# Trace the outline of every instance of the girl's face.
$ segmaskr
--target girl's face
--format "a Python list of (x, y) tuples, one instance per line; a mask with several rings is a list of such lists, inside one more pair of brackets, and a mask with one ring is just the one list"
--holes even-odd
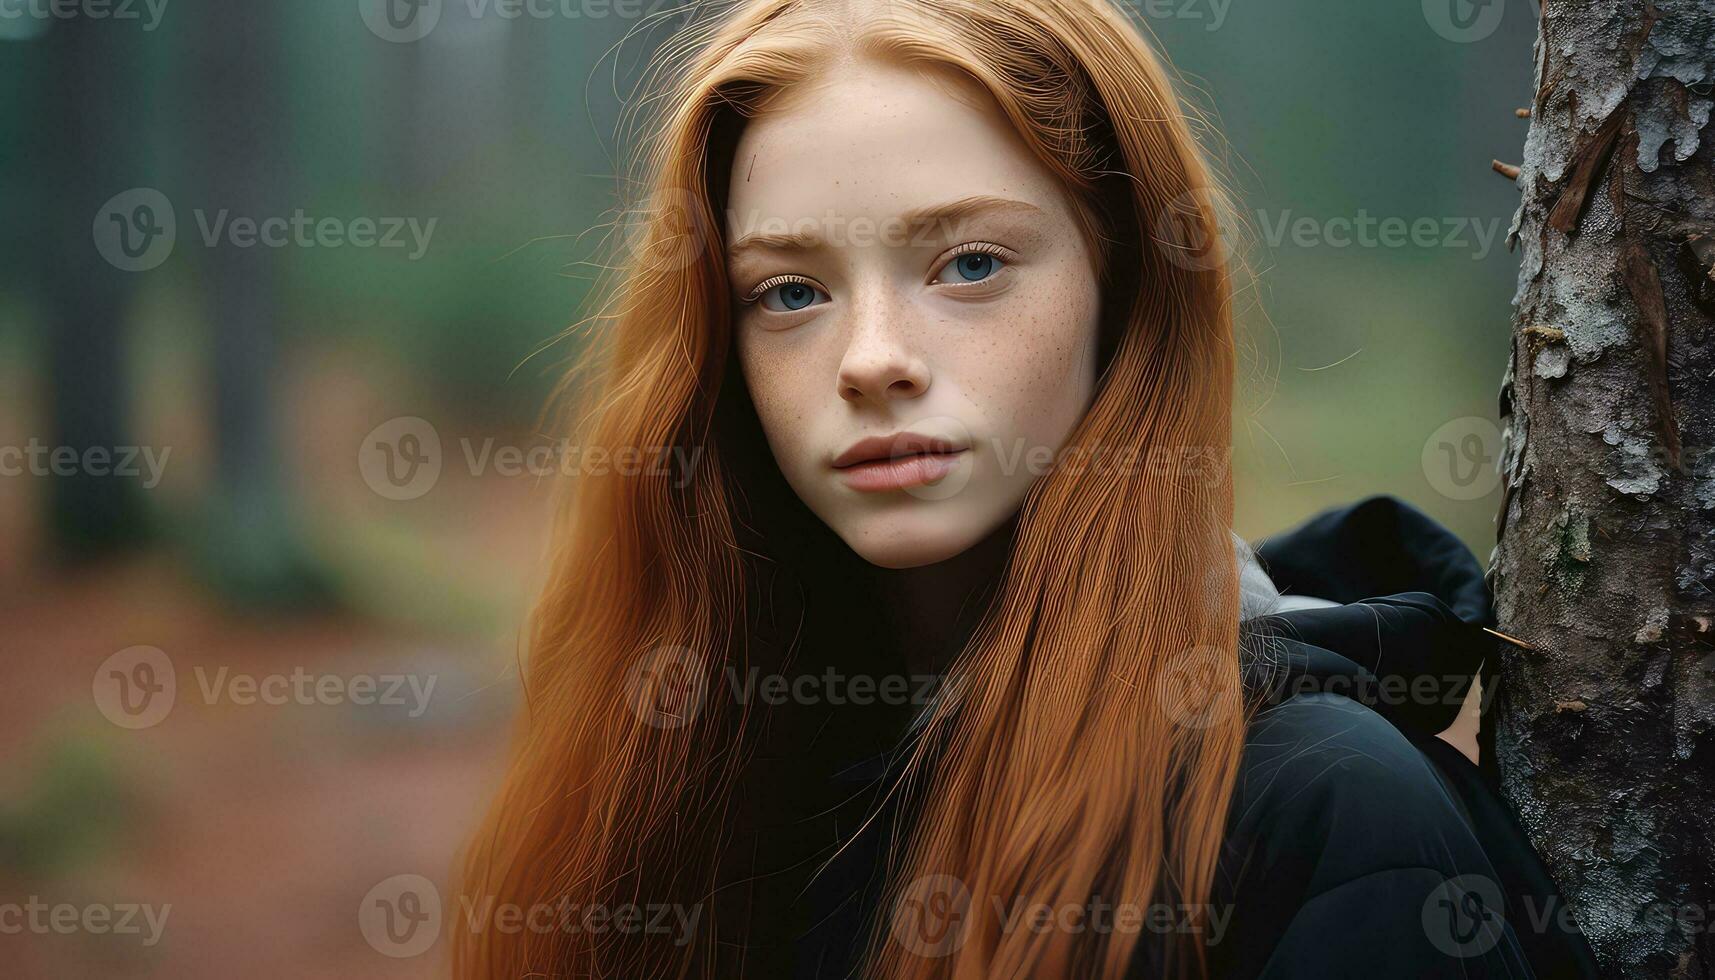
[(738, 305), (734, 322), (743, 374), (773, 455), (787, 481), (811, 510), (867, 561), (892, 569), (944, 561), (970, 548), (1013, 515), (1091, 403), (1095, 385), (1099, 297), (1093, 262), (1064, 189), (1027, 148), (988, 95), (966, 80), (875, 63), (846, 61), (815, 84), (800, 85), (746, 127), (736, 149), (726, 215), (729, 275)]

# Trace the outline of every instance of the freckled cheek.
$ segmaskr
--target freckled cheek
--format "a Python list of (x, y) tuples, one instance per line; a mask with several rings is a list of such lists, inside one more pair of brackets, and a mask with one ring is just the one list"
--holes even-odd
[(740, 357), (748, 392), (758, 417), (770, 442), (782, 453), (797, 457), (806, 451), (800, 448), (808, 439), (809, 427), (803, 423), (813, 415), (813, 397), (804, 372), (794, 369), (793, 362), (783, 352), (764, 349), (766, 345), (741, 342)]
[(1096, 297), (1093, 287), (1087, 288), (1070, 274), (1058, 284), (1042, 290), (1010, 314), (1011, 329), (997, 335), (985, 349), (976, 351), (971, 368), (980, 378), (991, 417), (1028, 430), (1061, 429), (1081, 415), (1088, 392), (1087, 367), (1096, 338)]

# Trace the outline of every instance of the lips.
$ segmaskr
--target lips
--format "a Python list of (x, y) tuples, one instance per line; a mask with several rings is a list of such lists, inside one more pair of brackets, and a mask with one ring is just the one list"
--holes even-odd
[(886, 492), (934, 483), (951, 473), (968, 449), (949, 440), (910, 432), (887, 436), (868, 437), (854, 444), (836, 457), (832, 464), (847, 485), (861, 492)]

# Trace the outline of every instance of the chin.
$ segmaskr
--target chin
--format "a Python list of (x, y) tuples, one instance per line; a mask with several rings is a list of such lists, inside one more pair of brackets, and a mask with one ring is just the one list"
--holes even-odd
[(836, 527), (836, 531), (852, 550), (870, 564), (889, 569), (906, 569), (935, 564), (953, 558), (974, 546), (982, 538), (981, 529), (951, 525), (944, 517), (926, 513), (903, 519), (892, 517), (885, 520), (861, 521), (854, 526), (843, 528)]

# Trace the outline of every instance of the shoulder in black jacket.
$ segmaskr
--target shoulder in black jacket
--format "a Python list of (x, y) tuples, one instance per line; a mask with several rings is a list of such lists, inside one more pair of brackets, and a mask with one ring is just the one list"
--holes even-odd
[(1209, 937), (1215, 978), (1445, 977), (1568, 978), (1596, 976), (1593, 960), (1540, 861), (1496, 791), (1487, 725), (1480, 768), (1434, 735), (1451, 724), (1479, 665), (1494, 663), (1491, 608), (1479, 564), (1456, 537), (1426, 516), (1392, 497), (1376, 497), (1329, 511), (1257, 545), (1257, 558), (1281, 591), (1330, 599), (1335, 605), (1265, 615), (1246, 621), (1246, 676), (1262, 706), (1252, 725), (1232, 810), (1216, 893)]

